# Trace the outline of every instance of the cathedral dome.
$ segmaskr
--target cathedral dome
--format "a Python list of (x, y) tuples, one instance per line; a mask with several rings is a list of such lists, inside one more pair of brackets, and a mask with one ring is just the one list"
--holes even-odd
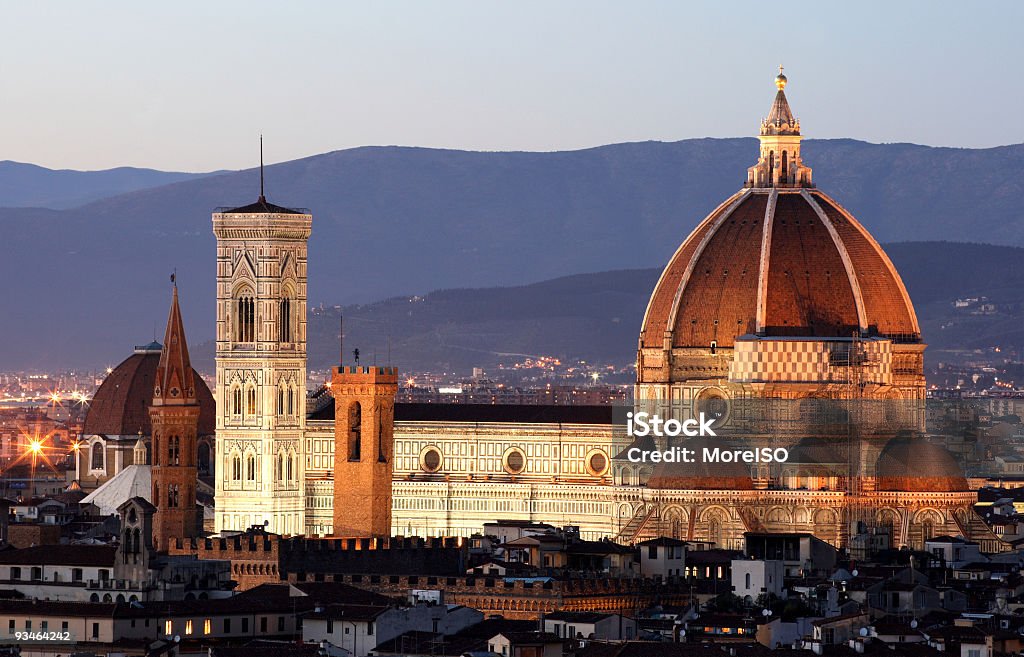
[(882, 451), (878, 459), (876, 469), (876, 489), (882, 491), (917, 492), (963, 492), (971, 490), (965, 478), (963, 470), (950, 452), (941, 446), (928, 442), (925, 438), (898, 437), (891, 440)]
[[(157, 369), (160, 361), (161, 345), (156, 342), (136, 348), (134, 353), (112, 370), (95, 393), (86, 416), (83, 432), (88, 435), (98, 434), (113, 436), (151, 435), (149, 408), (153, 401)], [(196, 394), (200, 404), (199, 435), (213, 435), (215, 431), (215, 403), (211, 392), (199, 374), (195, 372)]]
[(781, 83), (769, 115), (762, 123), (760, 160), (748, 172), (747, 184), (704, 219), (676, 251), (663, 272), (652, 295), (643, 322), (640, 349), (732, 347), (737, 336), (752, 334), (767, 337), (850, 338), (855, 332), (863, 337), (880, 336), (904, 343), (920, 343), (920, 330), (910, 298), (892, 263), (874, 239), (850, 213), (811, 184), (811, 170), (801, 162), (799, 122), (792, 115)]

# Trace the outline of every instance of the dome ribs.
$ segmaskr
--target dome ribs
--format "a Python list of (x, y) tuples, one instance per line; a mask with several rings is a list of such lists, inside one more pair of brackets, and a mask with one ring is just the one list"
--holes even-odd
[(855, 295), (847, 277), (845, 263), (829, 231), (815, 211), (799, 193), (779, 193), (773, 219), (764, 331), (768, 336), (848, 337), (860, 328)]
[(732, 207), (732, 205), (747, 192), (742, 190), (725, 201), (709, 215), (686, 239), (677, 250), (660, 277), (647, 308), (643, 324), (640, 342), (642, 347), (663, 348), (666, 330), (670, 328), (668, 324), (673, 301), (690, 262), (699, 245), (717, 220)]
[(674, 313), (670, 318), (673, 328), (673, 347), (710, 347), (713, 340), (719, 347), (732, 347), (736, 335), (746, 333), (754, 324), (758, 285), (758, 264), (760, 257), (763, 215), (769, 197), (765, 194), (751, 194), (746, 197), (714, 230), (701, 252), (696, 254), (690, 279), (684, 282)]
[(834, 200), (817, 190), (812, 195), (832, 223), (843, 242), (851, 260), (856, 264), (855, 271), (863, 300), (867, 332), (891, 338), (899, 342), (920, 342), (920, 332), (910, 299), (898, 274), (880, 247), (854, 218), (847, 213)]

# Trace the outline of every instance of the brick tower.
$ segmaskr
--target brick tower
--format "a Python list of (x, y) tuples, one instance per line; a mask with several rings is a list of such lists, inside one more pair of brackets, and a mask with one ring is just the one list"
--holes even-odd
[(152, 428), (152, 502), (156, 509), (153, 521), (153, 546), (159, 550), (167, 550), (170, 540), (195, 536), (196, 528), (197, 437), (200, 406), (196, 393), (195, 375), (190, 362), (175, 284), (173, 289), (172, 302), (159, 363), (156, 371), (152, 404), (149, 409)]
[(332, 370), (331, 392), (335, 400), (334, 515), (333, 531), (335, 536), (344, 537), (390, 536), (391, 530), (394, 405), (397, 388), (397, 367), (383, 367), (341, 366)]

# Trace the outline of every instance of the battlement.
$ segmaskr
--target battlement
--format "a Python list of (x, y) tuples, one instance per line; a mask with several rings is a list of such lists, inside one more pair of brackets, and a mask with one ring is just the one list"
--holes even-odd
[(332, 369), (332, 383), (359, 383), (398, 384), (398, 368), (393, 366), (377, 366), (343, 365)]

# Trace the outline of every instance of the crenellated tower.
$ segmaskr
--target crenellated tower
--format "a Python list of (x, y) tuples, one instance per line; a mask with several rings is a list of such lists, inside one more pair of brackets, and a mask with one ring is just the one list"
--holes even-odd
[(255, 524), (279, 534), (302, 534), (305, 528), (304, 453), (306, 370), (307, 245), (313, 217), (307, 211), (286, 208), (269, 203), (261, 191), (259, 199), (251, 205), (216, 211), (212, 217), (217, 244), (216, 427), (216, 531), (243, 530)]
[(155, 511), (152, 524), (153, 547), (165, 551), (171, 540), (194, 537), (197, 531), (196, 488), (198, 474), (197, 465), (197, 441), (200, 407), (196, 392), (195, 372), (191, 366), (175, 284), (173, 289), (171, 306), (159, 363), (156, 371), (152, 404), (149, 409), (152, 428), (152, 443), (151, 498)]
[(342, 366), (332, 371), (331, 393), (335, 401), (335, 429), (333, 469), (334, 489), (334, 535), (340, 537), (385, 537), (391, 535), (394, 407), (397, 390), (397, 367)]

